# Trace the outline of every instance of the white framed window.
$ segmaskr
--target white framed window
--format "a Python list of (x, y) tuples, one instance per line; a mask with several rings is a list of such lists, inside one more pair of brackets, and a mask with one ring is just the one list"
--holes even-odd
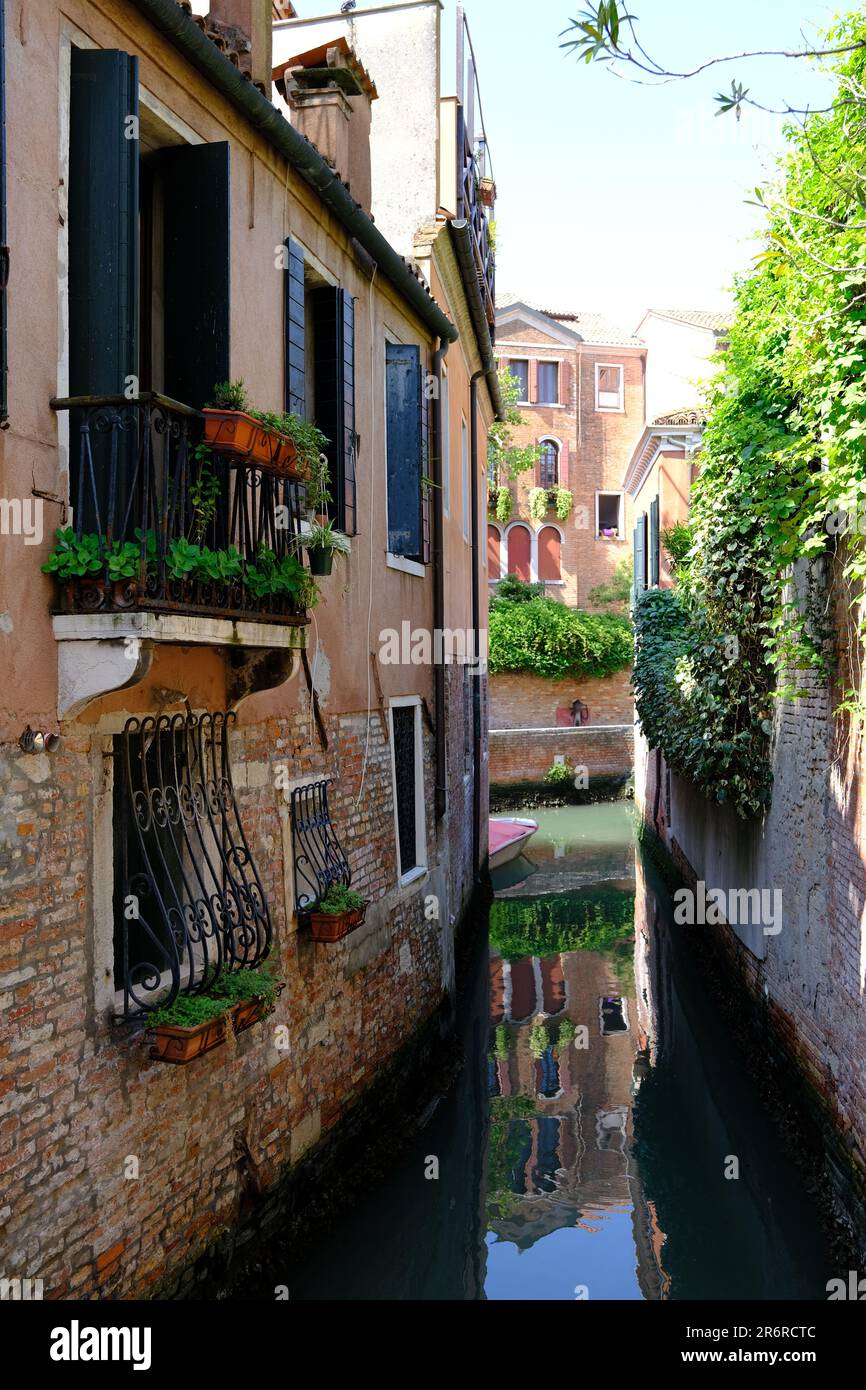
[(462, 493), (463, 515), (463, 538), (467, 544), (470, 539), (470, 486), (468, 440), (468, 431), (465, 419), (462, 420), (461, 441)]
[(449, 383), (447, 371), (443, 364), (441, 380), (441, 414), (442, 428), (441, 451), (442, 458), (441, 462), (443, 497), (443, 510), (445, 518), (450, 516), (451, 495), (450, 478), (450, 412)]
[(559, 361), (539, 360), (537, 364), (537, 377), (536, 396), (538, 404), (559, 404), (559, 385), (560, 365)]
[(622, 540), (624, 536), (623, 507), (623, 492), (596, 492), (596, 524), (595, 533), (597, 538), (613, 540)]
[(623, 387), (623, 366), (619, 364), (595, 363), (595, 383), (596, 411), (613, 411), (622, 412), (624, 408)]
[(518, 398), (519, 403), (529, 404), (529, 359), (510, 359), (507, 363), (508, 372), (517, 380), (519, 393)]
[(427, 870), (427, 856), (421, 712), (421, 697), (414, 695), (391, 699), (389, 707), (390, 739), (392, 758), (392, 776), (398, 873), (399, 884), (405, 885), (422, 876)]

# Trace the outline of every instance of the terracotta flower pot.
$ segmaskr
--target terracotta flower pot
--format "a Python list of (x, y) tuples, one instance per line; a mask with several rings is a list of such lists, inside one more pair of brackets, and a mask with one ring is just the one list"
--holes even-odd
[(362, 907), (338, 914), (329, 914), (315, 911), (310, 913), (310, 924), (312, 939), (319, 941), (332, 943), (343, 939), (351, 931), (363, 924), (365, 919), (367, 904), (363, 903)]
[(299, 462), (295, 443), (287, 436), (267, 429), (253, 417), (244, 412), (211, 408), (206, 408), (203, 413), (205, 418), (204, 442), (218, 451), (226, 453), (262, 470), (299, 481), (308, 481), (310, 474), (309, 467)]
[[(275, 1001), (259, 998), (251, 998), (235, 1005), (230, 1011), (231, 1015), (233, 1031), (237, 1035), (268, 1016), (274, 1011)], [(276, 992), (278, 998), (284, 987), (284, 982), (278, 982)]]
[(228, 1015), (224, 1014), (193, 1027), (182, 1027), (174, 1025), (158, 1025), (153, 1028), (154, 1040), (149, 1053), (152, 1059), (181, 1065), (192, 1061), (226, 1041), (228, 1022)]

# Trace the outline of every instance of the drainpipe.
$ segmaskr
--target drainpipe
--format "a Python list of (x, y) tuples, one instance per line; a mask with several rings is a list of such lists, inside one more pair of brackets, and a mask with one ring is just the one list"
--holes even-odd
[[(478, 380), (489, 375), (487, 367), (483, 367), (472, 375), (470, 382), (470, 433), (471, 485), (471, 550), (472, 564), (471, 605), (474, 654), (477, 660), (480, 653), (479, 631), (480, 611), (480, 592), (479, 573), (480, 561), (478, 475)], [(481, 774), (482, 752), (481, 703), (481, 675), (477, 668), (473, 683), (472, 713), (473, 717), (473, 823), (472, 828), (473, 880), (476, 885), (480, 880), (479, 860), (481, 836)]]
[[(432, 457), (433, 471), (434, 522), (432, 555), (434, 587), (433, 609), (434, 647), (435, 803), (435, 820), (443, 820), (447, 807), (446, 716), (446, 699), (443, 633), (445, 629), (444, 513), (442, 460), (445, 423), (443, 419), (442, 398), (442, 364), (449, 347), (448, 341), (440, 339), (440, 345), (433, 357), (433, 375), (436, 382)], [(437, 645), (436, 638), (437, 632), (441, 636)]]

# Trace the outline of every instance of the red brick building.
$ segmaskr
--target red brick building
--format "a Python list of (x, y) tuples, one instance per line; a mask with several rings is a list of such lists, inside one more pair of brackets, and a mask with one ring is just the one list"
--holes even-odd
[[(543, 312), (517, 299), (498, 304), (496, 319), (497, 349), (501, 361), (521, 383), (522, 427), (515, 431), (515, 444), (541, 446), (538, 466), (512, 483), (505, 479), (490, 480), (510, 487), (514, 504), (507, 524), (488, 516), (488, 579), (492, 584), (509, 572), (546, 585), (547, 592), (574, 607), (593, 608), (589, 592), (612, 577), (620, 561), (631, 558), (632, 504), (621, 480), (645, 421), (646, 348), (640, 339), (612, 325), (597, 313)], [(569, 516), (561, 520), (552, 503), (541, 520), (530, 517), (530, 491), (539, 488), (565, 488), (573, 494)]]

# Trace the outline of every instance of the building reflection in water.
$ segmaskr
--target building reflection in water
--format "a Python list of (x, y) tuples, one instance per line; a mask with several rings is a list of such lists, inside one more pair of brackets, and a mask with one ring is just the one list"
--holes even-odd
[[(552, 897), (519, 900), (513, 892), (494, 906), (493, 942), (504, 941), (503, 952), (492, 946), (490, 965), (490, 1046), (488, 1072), (491, 1117), (487, 1170), (487, 1226), (496, 1239), (525, 1252), (555, 1231), (571, 1228), (603, 1239), (615, 1214), (631, 1218), (638, 1290), (645, 1299), (665, 1299), (670, 1287), (663, 1263), (664, 1232), (660, 1231), (652, 1203), (646, 1200), (633, 1154), (633, 1105), (643, 1074), (653, 1063), (658, 1005), (652, 992), (653, 964), (647, 953), (654, 939), (646, 930), (644, 885), (639, 877), (637, 932), (631, 919), (634, 897), (627, 879)], [(569, 940), (569, 920), (589, 923), (584, 939), (603, 948), (566, 950), (540, 955), (518, 955), (523, 924), (528, 945), (543, 948), (546, 939)]]

